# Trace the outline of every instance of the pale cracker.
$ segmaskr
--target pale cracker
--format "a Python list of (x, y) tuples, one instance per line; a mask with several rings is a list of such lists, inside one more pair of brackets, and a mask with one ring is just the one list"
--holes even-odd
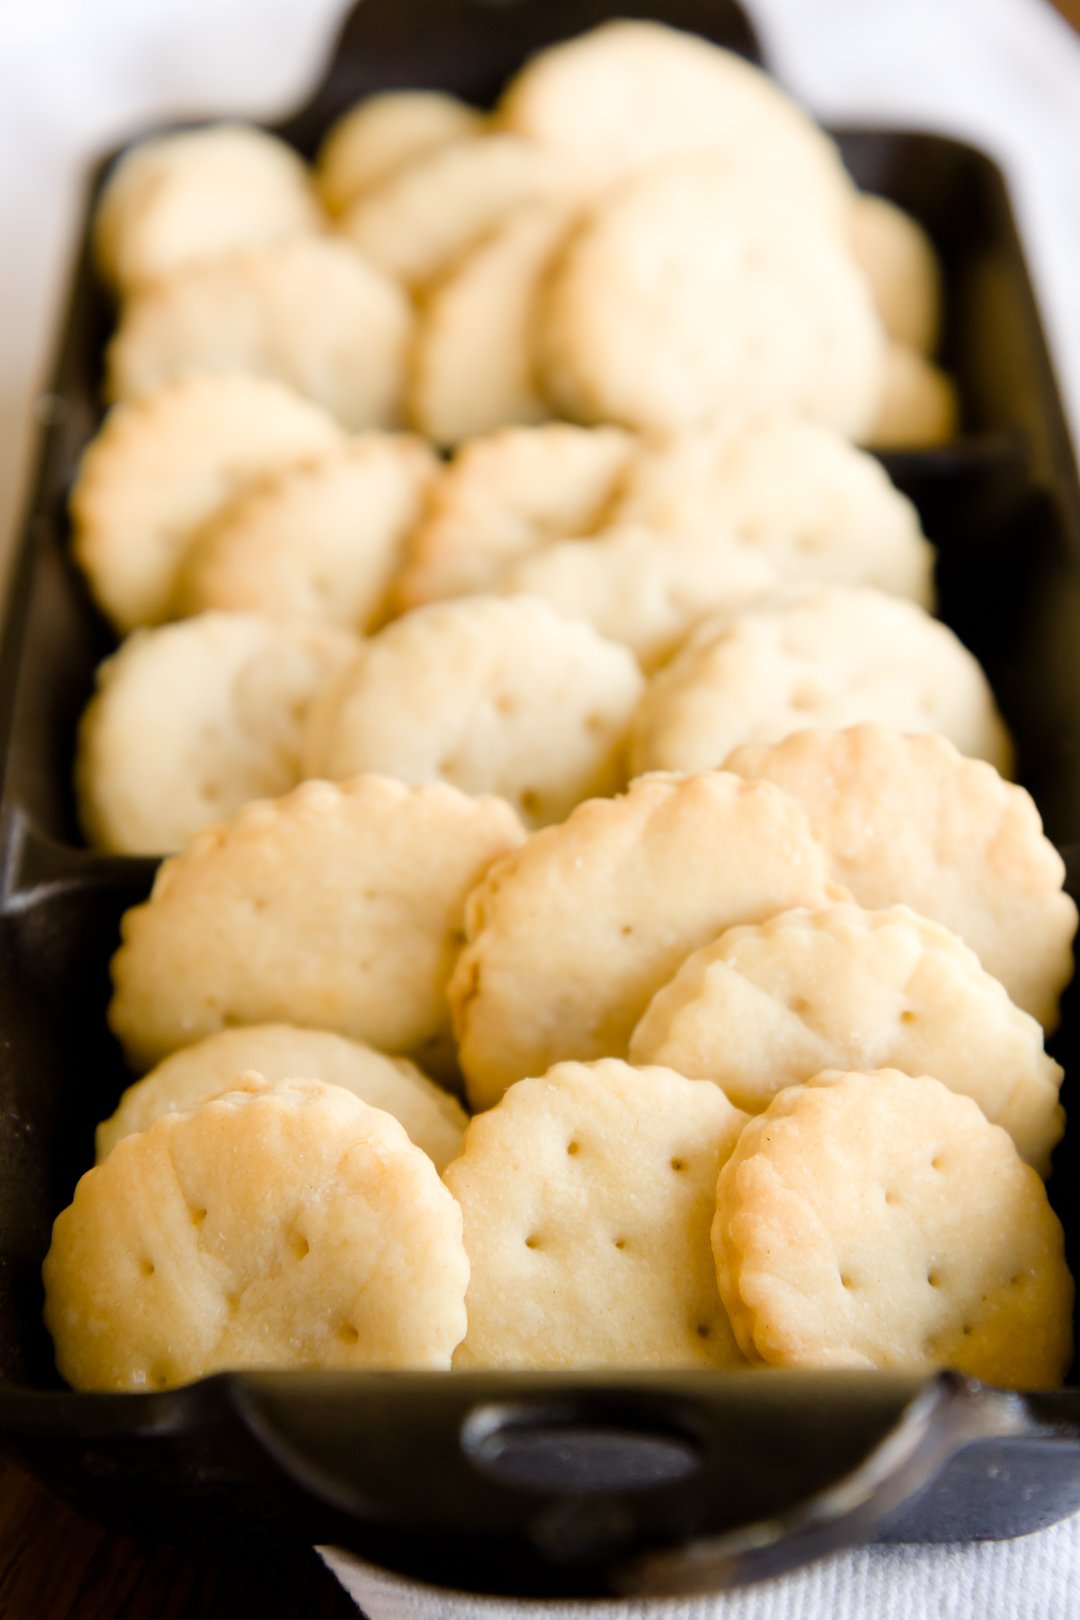
[(46, 1316), (61, 1374), (77, 1388), (124, 1391), (163, 1389), (229, 1368), (259, 1367), (446, 1369), (466, 1326), (464, 1299), (468, 1276), (459, 1211), (427, 1155), (411, 1143), (399, 1122), (340, 1087), (297, 1078), (268, 1087), (252, 1075), (249, 1089), (233, 1089), (192, 1112), (163, 1116), (145, 1133), (128, 1137), (78, 1182), (73, 1203), (57, 1219), (44, 1269)]
[(243, 372), (275, 378), (321, 405), (350, 430), (397, 426), (402, 418), (407, 356), (413, 325), (412, 308), (399, 286), (344, 242), (326, 238), (310, 237), (238, 253), (168, 277), (128, 302), (107, 352), (107, 388), (111, 399), (136, 399), (191, 373)]
[(858, 194), (851, 201), (848, 222), (849, 237), (855, 256), (868, 280), (886, 332), (893, 341), (928, 357), (936, 353), (942, 324), (942, 270), (934, 244), (920, 223), (890, 200), (871, 194)]
[(690, 1081), (659, 1067), (636, 1069), (609, 1058), (592, 1064), (559, 1063), (542, 1078), (523, 1079), (511, 1087), (496, 1108), (470, 1122), (462, 1155), (447, 1171), (446, 1183), (463, 1209), (465, 1246), (470, 1262), (467, 1335), (455, 1353), (454, 1368), (731, 1367), (743, 1364), (717, 1290), (709, 1234), (715, 1206), (716, 1178), (747, 1120), (714, 1085)]
[(405, 164), (452, 141), (482, 131), (485, 115), (450, 94), (431, 91), (391, 91), (369, 96), (336, 120), (321, 143), (316, 159), (314, 180), (323, 204), (332, 215), (341, 214), (363, 192), (379, 183)]
[(633, 1063), (658, 1063), (691, 1077), (713, 1079), (737, 1106), (755, 1114), (765, 1110), (775, 1093), (827, 1069), (897, 1069), (909, 1075), (932, 1074), (952, 1090), (974, 1098), (988, 1119), (1009, 1131), (1022, 1157), (1045, 1175), (1065, 1118), (1057, 1099), (1063, 1071), (1045, 1052), (1039, 1023), (1013, 1005), (1002, 985), (982, 968), (976, 955), (954, 933), (902, 906), (874, 912), (844, 905), (781, 914), (760, 924), (734, 928), (686, 960), (671, 981), (656, 994), (629, 1042)]
[(885, 450), (919, 449), (945, 445), (957, 436), (960, 416), (960, 406), (955, 382), (951, 376), (912, 350), (891, 343), (886, 356), (883, 393), (875, 419), (866, 437), (867, 444)]
[(550, 414), (535, 378), (534, 342), (538, 297), (544, 276), (574, 217), (573, 205), (548, 198), (516, 209), (432, 286), (421, 306), (413, 349), (408, 400), (409, 420), (421, 431), (445, 446), (513, 424), (531, 424), (546, 420)]
[(478, 596), (428, 605), (397, 620), (360, 648), (349, 667), (330, 684), (311, 712), (306, 758), (307, 775), (340, 779), (373, 770), (411, 782), (444, 781), (467, 793), (494, 793), (512, 803), (528, 826), (561, 821), (582, 799), (614, 793), (625, 784), (624, 748), (629, 723), (645, 684), (631, 652), (619, 644), (604, 640), (589, 624), (565, 618), (546, 602), (528, 597), (509, 599)]
[(367, 631), (384, 621), (389, 611), (388, 592), (401, 563), (406, 538), (419, 520), (439, 463), (426, 445), (413, 436), (366, 434), (346, 443), (325, 455), (276, 470), (215, 513), (188, 547), (176, 576), (171, 609), (183, 616), (219, 608), (304, 617)]
[(906, 1369), (921, 1365), (944, 1365), (1007, 1387), (1047, 1387), (1060, 1383), (1071, 1361), (1072, 1282), (1065, 1263), (1062, 1232), (1037, 1172), (1022, 1162), (1007, 1132), (987, 1122), (975, 1102), (931, 1079), (888, 1071), (826, 1074), (777, 1094), (765, 1114), (751, 1121), (719, 1176), (713, 1238), (720, 1290), (742, 1349), (756, 1361), (786, 1366)]
[(876, 726), (859, 726), (843, 732), (801, 732), (775, 746), (739, 748), (724, 767), (748, 778), (771, 780), (801, 802), (837, 876), (860, 904), (873, 910), (902, 902), (960, 935), (1016, 1002), (1049, 1030), (1056, 1026), (1059, 994), (1073, 974), (1071, 945), (1078, 921), (1075, 904), (1063, 891), (1065, 864), (1044, 834), (1038, 810), (1026, 790), (1003, 780), (989, 764), (963, 758), (945, 738), (928, 735), (905, 737)]
[(883, 383), (886, 340), (867, 285), (843, 237), (801, 218), (785, 197), (778, 205), (713, 160), (696, 160), (651, 172), (605, 196), (570, 235), (549, 276), (540, 302), (536, 354), (542, 389), (556, 412), (573, 420), (614, 422), (633, 429), (667, 431), (698, 426), (729, 410), (788, 411), (825, 421), (852, 438), (868, 432), (877, 414)]
[(325, 218), (310, 185), (306, 166), (288, 145), (254, 126), (221, 123), (200, 129), (168, 134), (144, 141), (126, 152), (108, 176), (94, 219), (94, 248), (99, 268), (124, 296), (165, 275), (243, 248), (263, 246), (325, 227)]
[(370, 1106), (384, 1110), (398, 1120), (414, 1144), (426, 1152), (440, 1171), (459, 1153), (467, 1118), (458, 1101), (405, 1059), (388, 1057), (370, 1047), (329, 1032), (279, 1024), (264, 1024), (225, 1030), (174, 1053), (124, 1092), (116, 1112), (96, 1128), (97, 1161), (102, 1161), (124, 1137), (144, 1131), (164, 1115), (190, 1111), (229, 1088), (237, 1075), (255, 1070), (269, 1085), (301, 1075), (349, 1090)]
[(627, 645), (647, 671), (664, 662), (701, 618), (720, 607), (747, 600), (777, 586), (777, 575), (767, 562), (735, 538), (716, 531), (711, 534), (669, 535), (642, 526), (618, 525), (583, 540), (553, 541), (508, 566), (499, 579), (501, 594), (525, 593), (545, 598), (566, 615), (586, 619), (604, 636)]
[(306, 782), (282, 799), (249, 805), (227, 824), (198, 835), (185, 851), (160, 867), (150, 899), (124, 914), (121, 945), (112, 962), (114, 993), (108, 1016), (132, 1067), (140, 1073), (173, 1051), (229, 1026), (279, 1020), (334, 1031), (389, 1052), (413, 1054), (427, 1069), (444, 1062), (449, 1021), (443, 992), (461, 939), (465, 898), (497, 857), (516, 846), (524, 836), (514, 812), (502, 800), (470, 798), (443, 784), (412, 788), (382, 777), (364, 776), (343, 785)]
[(71, 499), (74, 552), (100, 607), (121, 633), (167, 617), (176, 571), (198, 528), (230, 498), (272, 469), (326, 451), (343, 443), (343, 432), (328, 414), (275, 381), (249, 376), (202, 375), (185, 379), (147, 398), (114, 407), (82, 457)]
[(336, 628), (241, 613), (207, 613), (181, 623), (137, 632), (98, 668), (95, 693), (79, 725), (75, 775), (81, 822), (92, 845), (115, 853), (157, 855), (181, 849), (200, 829), (227, 818), (253, 799), (279, 796), (302, 780), (303, 749), (310, 708), (320, 692), (347, 668), (359, 648), (358, 638)]
[(755, 418), (738, 413), (694, 432), (646, 441), (630, 463), (612, 507), (612, 521), (637, 523), (678, 534), (732, 532), (787, 577), (845, 584), (866, 584), (910, 599), (931, 610), (934, 605), (934, 549), (923, 535), (916, 506), (893, 485), (880, 462), (825, 425), (782, 414)]
[(507, 429), (462, 445), (431, 491), (425, 515), (408, 542), (406, 566), (394, 592), (400, 607), (409, 609), (439, 598), (490, 588), (508, 563), (554, 538), (586, 535), (600, 524), (618, 479), (633, 454), (634, 439), (616, 428), (587, 429), (560, 423)]
[(767, 167), (782, 171), (794, 203), (811, 206), (825, 218), (843, 217), (853, 191), (834, 144), (803, 110), (757, 67), (702, 38), (649, 21), (618, 20), (539, 53), (512, 79), (495, 114), (500, 125), (550, 145), (598, 186), (671, 158), (710, 153), (736, 159), (752, 173)]
[(1011, 744), (982, 668), (950, 629), (911, 602), (864, 587), (802, 585), (710, 616), (693, 631), (674, 659), (652, 681), (635, 719), (631, 745), (630, 770), (701, 770), (720, 766), (732, 749), (743, 744), (773, 743), (798, 730), (874, 722), (906, 732), (930, 731), (948, 736), (964, 754), (987, 759), (1005, 773), (1012, 762)]
[(342, 232), (376, 265), (412, 290), (418, 290), (441, 274), (503, 217), (524, 203), (570, 193), (572, 177), (557, 156), (535, 143), (507, 134), (483, 134), (459, 139), (413, 160), (356, 200), (339, 221)]
[(518, 1078), (540, 1074), (562, 1058), (625, 1057), (630, 1036), (652, 996), (689, 954), (735, 923), (757, 921), (778, 911), (848, 897), (829, 881), (826, 858), (799, 807), (782, 792), (752, 792), (730, 775), (711, 773), (695, 777), (651, 776), (639, 779), (621, 799), (591, 801), (579, 807), (564, 824), (535, 833), (520, 850), (495, 864), (466, 906), (466, 942), (448, 989), (470, 1102), (477, 1108), (489, 1106)]

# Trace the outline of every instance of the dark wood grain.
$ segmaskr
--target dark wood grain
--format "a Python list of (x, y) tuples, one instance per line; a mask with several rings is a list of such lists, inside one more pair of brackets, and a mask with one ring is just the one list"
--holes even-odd
[(14, 1469), (0, 1464), (0, 1620), (250, 1620), (357, 1620), (358, 1610), (311, 1550), (301, 1548), (259, 1554), (247, 1548), (233, 1557), (221, 1552), (139, 1542), (101, 1529), (52, 1499), (39, 1485)]

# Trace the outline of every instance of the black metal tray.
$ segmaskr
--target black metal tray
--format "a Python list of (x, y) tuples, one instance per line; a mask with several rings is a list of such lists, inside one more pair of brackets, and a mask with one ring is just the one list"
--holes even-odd
[[(54, 1217), (92, 1156), (93, 1124), (112, 1109), (127, 1077), (104, 1021), (108, 965), (122, 911), (148, 893), (154, 863), (97, 856), (80, 846), (70, 787), (74, 726), (110, 637), (69, 560), (65, 501), (79, 454), (100, 420), (101, 351), (111, 317), (83, 236), (51, 391), (43, 402), (39, 468), (22, 537), (0, 666), (0, 724), (5, 760), (0, 819), (0, 1447), (84, 1511), (138, 1533), (186, 1535), (277, 1533), (341, 1545), (408, 1576), (479, 1592), (576, 1596), (699, 1591), (766, 1576), (858, 1539), (952, 1540), (1023, 1535), (1080, 1508), (1080, 1391), (1006, 1395), (957, 1376), (644, 1374), (637, 1376), (224, 1375), (171, 1393), (134, 1396), (79, 1395), (60, 1389), (41, 1319), (40, 1267)], [(844, 156), (859, 184), (892, 197), (926, 224), (947, 265), (946, 361), (961, 383), (964, 435), (949, 449), (887, 458), (939, 547), (941, 612), (985, 664), (1018, 742), (1021, 777), (1034, 793), (1053, 839), (1080, 852), (1080, 488), (1066, 427), (1004, 185), (992, 163), (962, 144), (928, 135), (865, 131), (841, 134)], [(534, 48), (614, 15), (658, 15), (758, 57), (756, 40), (738, 7), (718, 0), (522, 0), (366, 0), (349, 17), (322, 86), (307, 107), (278, 130), (309, 156), (329, 122), (358, 96), (380, 87), (442, 86), (484, 103)], [(1059, 1149), (1050, 1190), (1065, 1226), (1074, 1270), (1080, 1260), (1080, 1130)], [(1054, 1051), (1069, 1071), (1080, 1040), (1080, 997), (1069, 995)]]

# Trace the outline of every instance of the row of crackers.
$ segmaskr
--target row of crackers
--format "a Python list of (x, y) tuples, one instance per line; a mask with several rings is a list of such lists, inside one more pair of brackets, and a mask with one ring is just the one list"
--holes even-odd
[[(526, 835), (504, 801), (366, 775), (250, 806), (163, 865), (150, 900), (125, 917), (109, 1019), (136, 1071), (149, 1070), (98, 1134), (100, 1159), (57, 1224), (46, 1269), (47, 1317), (65, 1377), (84, 1388), (162, 1388), (226, 1366), (905, 1366), (944, 1363), (1007, 1385), (1053, 1384), (1069, 1365), (1072, 1285), (1040, 1175), (1061, 1132), (1060, 1070), (1042, 1049), (1070, 971), (1076, 912), (1029, 795), (942, 739), (859, 726), (736, 751), (720, 772), (645, 775), (623, 796), (584, 803), (562, 824)], [(445, 1077), (458, 1060), (476, 1117), (469, 1123), (406, 1062), (403, 1053)]]
[(917, 222), (883, 199), (859, 194), (829, 137), (759, 69), (708, 42), (649, 22), (617, 22), (541, 54), (511, 82), (490, 116), (441, 93), (397, 93), (369, 98), (331, 130), (312, 173), (285, 144), (248, 126), (224, 125), (144, 142), (119, 162), (106, 186), (94, 229), (98, 260), (123, 302), (106, 369), (112, 399), (135, 398), (191, 370), (247, 370), (277, 377), (322, 405), (352, 430), (410, 424), (441, 444), (547, 416), (652, 429), (690, 426), (733, 407), (796, 410), (870, 443), (897, 445), (942, 443), (956, 428), (955, 388), (932, 360), (941, 332), (941, 272), (933, 246)]

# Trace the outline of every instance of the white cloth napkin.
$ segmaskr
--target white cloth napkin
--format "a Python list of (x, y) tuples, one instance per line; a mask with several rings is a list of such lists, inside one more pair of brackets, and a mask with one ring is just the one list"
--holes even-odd
[[(34, 426), (33, 397), (44, 380), (62, 302), (85, 170), (95, 154), (142, 124), (177, 116), (224, 113), (273, 118), (303, 98), (316, 75), (346, 0), (6, 0), (0, 0), (0, 534), (10, 533)], [(926, 127), (973, 140), (1006, 168), (1076, 437), (1080, 437), (1080, 40), (1042, 0), (746, 0), (784, 82), (826, 119)], [(714, 1599), (666, 1603), (520, 1605), (463, 1598), (403, 1582), (329, 1550), (326, 1561), (372, 1620), (663, 1620), (1036, 1620), (1074, 1620), (1080, 1612), (1080, 1517), (1021, 1541), (959, 1548), (863, 1550), (764, 1586)]]

